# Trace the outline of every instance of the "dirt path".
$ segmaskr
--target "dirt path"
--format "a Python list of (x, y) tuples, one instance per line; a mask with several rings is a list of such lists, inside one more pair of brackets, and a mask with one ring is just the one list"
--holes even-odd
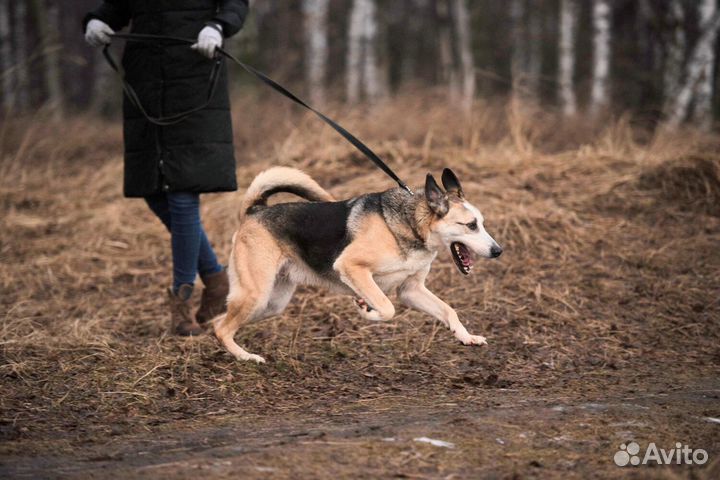
[[(709, 419), (709, 412), (719, 412), (720, 383), (717, 379), (682, 387), (656, 384), (649, 391), (575, 400), (563, 394), (539, 395), (517, 389), (497, 389), (481, 401), (438, 401), (432, 405), (422, 398), (415, 407), (380, 398), (363, 406), (354, 405), (346, 411), (246, 417), (236, 415), (212, 417), (166, 426), (145, 434), (109, 437), (97, 443), (71, 445), (71, 452), (58, 454), (37, 444), (32, 455), (21, 451), (1, 456), (0, 478), (105, 478), (112, 473), (113, 478), (379, 478), (394, 478), (561, 477), (615, 476), (629, 473), (651, 477), (663, 474), (697, 478), (716, 478), (720, 467), (720, 424)], [(612, 461), (621, 441), (636, 440), (643, 448), (651, 441), (668, 450), (678, 442), (708, 451), (710, 459), (705, 466), (619, 467)], [(422, 437), (446, 441), (452, 445), (439, 446), (415, 440)]]

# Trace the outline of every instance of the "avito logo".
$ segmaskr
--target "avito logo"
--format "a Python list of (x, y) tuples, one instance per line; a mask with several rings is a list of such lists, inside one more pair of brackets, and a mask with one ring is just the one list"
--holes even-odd
[(702, 449), (693, 449), (679, 442), (676, 443), (674, 448), (666, 450), (658, 448), (655, 443), (649, 443), (643, 455), (641, 455), (640, 445), (634, 441), (627, 444), (621, 444), (613, 459), (616, 465), (623, 467), (629, 465), (635, 466), (655, 463), (656, 465), (683, 464), (691, 465), (694, 464), (700, 465), (705, 464), (708, 460), (708, 453)]

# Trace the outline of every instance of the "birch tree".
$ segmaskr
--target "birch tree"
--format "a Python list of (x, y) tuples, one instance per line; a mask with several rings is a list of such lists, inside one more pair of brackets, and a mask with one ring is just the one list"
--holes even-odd
[(559, 96), (561, 103), (563, 113), (567, 116), (575, 115), (577, 111), (577, 106), (574, 86), (575, 64), (575, 30), (577, 22), (577, 6), (574, 0), (561, 0), (560, 9), (559, 56), (558, 82), (559, 88)]
[(667, 43), (666, 51), (664, 60), (663, 77), (663, 97), (664, 101), (663, 112), (666, 117), (670, 115), (673, 101), (672, 100), (679, 91), (685, 57), (686, 45), (686, 37), (684, 25), (685, 21), (685, 14), (684, 9), (680, 0), (672, 0), (669, 6), (666, 16), (666, 23), (669, 27), (670, 33)]
[(346, 77), (347, 100), (351, 103), (356, 103), (360, 97), (360, 89), (362, 72), (361, 67), (363, 48), (365, 5), (366, 0), (354, 0), (352, 6), (349, 23), (348, 32), (348, 46), (346, 64)]
[(474, 61), (472, 52), (471, 41), (470, 19), (465, 0), (453, 0), (452, 7), (452, 12), (457, 38), (457, 44), (459, 53), (460, 67), (460, 76), (462, 84), (462, 105), (465, 110), (469, 112), (472, 108), (472, 103), (475, 95), (476, 83), (476, 79)]
[(12, 57), (10, 23), (10, 0), (0, 0), (0, 78), (2, 78), (2, 94), (3, 106), (6, 111), (11, 110), (15, 103), (15, 97), (13, 87), (14, 71)]
[[(702, 50), (701, 56), (704, 63), (700, 66), (701, 74), (696, 88), (693, 111), (693, 119), (701, 129), (708, 130), (711, 128), (713, 118), (712, 113), (713, 81), (714, 79), (715, 47), (717, 32), (713, 31), (710, 36), (709, 40), (701, 46)], [(716, 0), (703, 0), (699, 7), (700, 19), (700, 24), (704, 26), (710, 22), (715, 14), (717, 9)]]
[(305, 35), (305, 75), (310, 99), (313, 104), (320, 105), (325, 102), (325, 82), (327, 66), (328, 50), (327, 30), (328, 0), (303, 0), (304, 27)]
[(382, 88), (376, 52), (377, 32), (376, 6), (374, 0), (354, 0), (351, 11), (348, 33), (347, 73), (347, 98), (349, 102), (354, 103), (358, 101), (361, 95), (361, 86), (369, 102), (375, 101), (379, 97)]
[(365, 0), (366, 5), (364, 23), (364, 52), (363, 73), (365, 90), (367, 97), (370, 102), (374, 101), (380, 96), (382, 87), (380, 77), (380, 71), (376, 52), (378, 27), (376, 13), (376, 4), (374, 0)]
[(593, 57), (592, 84), (590, 100), (590, 114), (595, 115), (608, 104), (608, 81), (610, 62), (611, 18), (610, 19), (611, 10), (608, 0), (593, 0), (592, 20), (593, 26)]
[[(702, 32), (693, 49), (687, 64), (682, 84), (673, 98), (668, 109), (669, 114), (665, 123), (665, 127), (673, 129), (678, 127), (687, 117), (688, 110), (698, 84), (705, 70), (707, 64), (712, 62), (714, 57), (713, 48), (718, 28), (720, 27), (720, 12), (716, 10), (710, 19), (702, 27)], [(704, 3), (712, 0), (703, 0)]]

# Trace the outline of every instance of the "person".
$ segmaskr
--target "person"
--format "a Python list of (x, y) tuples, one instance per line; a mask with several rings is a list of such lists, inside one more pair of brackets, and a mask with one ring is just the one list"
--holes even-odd
[[(200, 193), (236, 191), (235, 163), (226, 66), (223, 62), (215, 92), (209, 104), (175, 125), (157, 126), (148, 121), (125, 95), (123, 103), (124, 133), (124, 193), (126, 197), (142, 197), (171, 234), (173, 284), (168, 290), (172, 332), (185, 336), (202, 334), (202, 324), (224, 311), (229, 287), (227, 273), (220, 264), (203, 228), (200, 216)], [(196, 39), (194, 46), (131, 42), (126, 43), (122, 63), (126, 79), (136, 92), (142, 105), (151, 117), (170, 116), (203, 105), (208, 91), (208, 79), (214, 64), (215, 48), (241, 29), (248, 11), (248, 0), (106, 0), (83, 18), (86, 42), (96, 47), (108, 44), (114, 32), (131, 24), (131, 33), (163, 35)], [(199, 309), (193, 317), (190, 300), (198, 272), (204, 285)]]

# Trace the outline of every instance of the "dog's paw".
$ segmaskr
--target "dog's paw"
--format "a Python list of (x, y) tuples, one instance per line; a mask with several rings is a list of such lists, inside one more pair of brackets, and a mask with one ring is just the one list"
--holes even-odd
[(251, 354), (248, 359), (249, 361), (253, 361), (259, 364), (263, 364), (266, 363), (266, 360), (261, 356), (255, 354)]
[(373, 321), (380, 321), (382, 320), (381, 316), (378, 311), (372, 308), (364, 299), (358, 298), (354, 298), (354, 302), (357, 310), (360, 316), (366, 320)]
[(485, 337), (479, 335), (475, 335), (465, 334), (457, 337), (460, 342), (464, 345), (487, 345), (487, 341)]
[(255, 354), (245, 353), (245, 354), (237, 356), (235, 357), (239, 361), (249, 361), (254, 362), (258, 364), (262, 364), (266, 363), (266, 360), (261, 356)]
[(256, 363), (265, 363), (265, 359), (259, 355), (250, 355), (250, 360), (251, 360)]

